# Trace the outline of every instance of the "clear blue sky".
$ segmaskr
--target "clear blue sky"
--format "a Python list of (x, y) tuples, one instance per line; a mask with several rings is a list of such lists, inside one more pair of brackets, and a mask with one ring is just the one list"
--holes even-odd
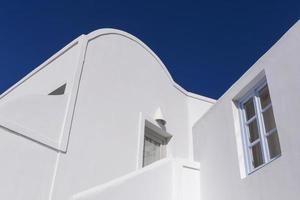
[(79, 35), (90, 32), (96, 29), (107, 27), (121, 29), (135, 35), (147, 44), (163, 61), (177, 83), (192, 92), (214, 98), (218, 98), (262, 55), (300, 18), (300, 1), (281, 0), (223, 1), (188, 1), (165, 1), (161, 0), (143, 1), (110, 0), (84, 1), (69, 0), (51, 1), (29, 1), (2, 1), (0, 8), (0, 23), (1, 27), (0, 48), (0, 92), (4, 91), (9, 87)]

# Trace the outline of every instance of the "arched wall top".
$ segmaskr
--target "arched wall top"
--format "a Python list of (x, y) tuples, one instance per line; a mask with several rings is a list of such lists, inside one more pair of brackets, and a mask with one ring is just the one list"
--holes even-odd
[(139, 45), (153, 56), (157, 61), (163, 69), (166, 74), (171, 81), (174, 82), (169, 72), (158, 56), (145, 44), (140, 40), (134, 36), (126, 32), (120, 30), (107, 28), (103, 28), (105, 29), (99, 29), (92, 32), (87, 35), (86, 34), (87, 40), (88, 42), (93, 40), (99, 37), (106, 35), (117, 35), (128, 38), (129, 39), (133, 41)]
[[(12, 91), (24, 82), (40, 71), (42, 69), (48, 65), (50, 63), (62, 55), (72, 47), (80, 42), (84, 48), (81, 49), (81, 51), (86, 51), (86, 45), (83, 43), (87, 43), (92, 40), (101, 36), (113, 34), (122, 36), (127, 38), (137, 43), (138, 44), (148, 52), (149, 52), (152, 57), (157, 61), (162, 68), (165, 73), (173, 86), (179, 91), (185, 95), (189, 97), (208, 102), (213, 104), (217, 101), (215, 100), (207, 97), (192, 93), (187, 91), (175, 82), (166, 67), (158, 56), (144, 43), (136, 37), (124, 31), (119, 30), (110, 28), (102, 28), (104, 29), (99, 29), (92, 32), (86, 35), (82, 35), (74, 40), (47, 60), (34, 70), (8, 89), (3, 93), (0, 95), (0, 99), (1, 99)], [(85, 54), (85, 52), (81, 53)]]
[(67, 150), (70, 133), (73, 112), (75, 108), (77, 95), (80, 83), (81, 76), (83, 67), (88, 43), (94, 39), (103, 36), (113, 34), (122, 36), (127, 38), (135, 42), (148, 52), (159, 64), (163, 69), (173, 87), (174, 87), (180, 92), (188, 97), (214, 104), (215, 100), (195, 94), (189, 92), (184, 89), (176, 83), (175, 83), (167, 69), (163, 63), (159, 58), (150, 48), (137, 38), (130, 34), (123, 31), (118, 30), (114, 29), (100, 29), (86, 35), (82, 35), (74, 40), (59, 51), (47, 60), (26, 76), (0, 95), (0, 100), (2, 103), (4, 98), (21, 85), (32, 77), (37, 75), (38, 77), (39, 72), (53, 62), (58, 59), (72, 48), (78, 45), (78, 57), (74, 58), (76, 63), (74, 67), (74, 76), (69, 85), (70, 91), (67, 102), (65, 117), (63, 121), (63, 126), (60, 135), (59, 140), (53, 142), (46, 134), (40, 133), (35, 135), (35, 132), (29, 131), (23, 127), (19, 127), (19, 124), (8, 123), (4, 120), (0, 120), (0, 126), (4, 127), (12, 131), (20, 134), (33, 140), (55, 149), (59, 151), (66, 152)]
[(207, 97), (192, 93), (187, 91), (175, 82), (168, 70), (164, 64), (161, 60), (146, 44), (136, 37), (124, 31), (118, 30), (119, 29), (107, 28), (102, 28), (104, 29), (99, 29), (92, 32), (87, 35), (86, 36), (87, 42), (102, 36), (111, 34), (118, 35), (125, 37), (135, 42), (148, 52), (149, 52), (152, 57), (157, 61), (162, 68), (165, 73), (173, 86), (178, 90), (185, 95), (189, 97), (215, 104), (216, 100)]

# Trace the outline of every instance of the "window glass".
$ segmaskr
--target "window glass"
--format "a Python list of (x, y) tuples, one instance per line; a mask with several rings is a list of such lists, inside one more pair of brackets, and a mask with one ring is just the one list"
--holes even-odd
[(252, 159), (253, 168), (257, 168), (258, 167), (264, 163), (263, 160), (262, 150), (261, 147), (260, 142), (258, 143), (251, 148), (252, 154), (253, 161)]
[(273, 111), (272, 107), (268, 108), (267, 110), (263, 112), (263, 116), (265, 128), (266, 132), (268, 132), (274, 128), (276, 127), (275, 121), (273, 113)]
[(271, 101), (269, 93), (268, 87), (267, 85), (265, 86), (259, 91), (259, 95), (262, 109), (263, 109), (271, 103)]
[(277, 131), (275, 131), (275, 132), (268, 136), (267, 141), (268, 139), (268, 144), (270, 156), (271, 159), (276, 157), (277, 156), (281, 154), (281, 150), (279, 140)]
[(249, 133), (249, 139), (251, 143), (258, 139), (259, 137), (258, 129), (257, 125), (257, 121), (256, 119), (254, 120), (250, 123), (249, 123), (248, 127)]
[(253, 102), (253, 98), (249, 99), (244, 105), (244, 106), (246, 114), (247, 121), (252, 118), (255, 114), (255, 111)]

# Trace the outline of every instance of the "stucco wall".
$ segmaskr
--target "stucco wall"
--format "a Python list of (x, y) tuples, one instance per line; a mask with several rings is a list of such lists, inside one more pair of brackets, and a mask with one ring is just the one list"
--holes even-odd
[[(257, 61), (247, 73), (231, 87), (205, 115), (196, 124), (193, 129), (195, 138), (197, 138), (197, 146), (195, 149), (195, 154), (196, 160), (200, 161), (201, 167), (200, 184), (201, 200), (214, 200), (218, 199), (227, 200), (266, 200), (270, 199), (275, 200), (280, 200), (284, 199), (295, 200), (299, 199), (300, 193), (299, 189), (300, 181), (300, 135), (298, 130), (300, 107), (299, 103), (300, 99), (300, 25), (299, 21), (295, 26), (290, 29), (261, 59)], [(277, 125), (282, 152), (282, 156), (264, 167), (249, 175), (245, 175), (242, 147), (240, 125), (237, 109), (233, 101), (244, 93), (265, 73), (268, 83), (274, 111), (275, 119)]]
[(28, 199), (36, 200), (41, 199), (47, 199), (50, 193), (54, 169), (54, 165), (56, 161), (57, 152), (33, 141), (3, 128), (0, 128), (0, 155), (1, 159), (0, 176), (0, 191), (1, 199), (23, 200)]
[(78, 42), (72, 42), (9, 89), (0, 96), (0, 147), (1, 151), (0, 190), (1, 199), (12, 199), (16, 200), (33, 199), (48, 199), (52, 191), (52, 185), (54, 178), (56, 163), (59, 154), (57, 148), (60, 141), (62, 127), (65, 121), (64, 119), (67, 108), (67, 99), (70, 92), (67, 88), (66, 95), (62, 96), (48, 96), (48, 94), (62, 84), (73, 82), (74, 72), (77, 65), (79, 52)]
[(111, 200), (124, 199), (137, 200), (141, 199), (146, 200), (173, 200), (173, 189), (174, 184), (172, 184), (175, 178), (173, 173), (174, 167), (174, 163), (170, 160), (163, 160), (136, 172), (134, 172), (107, 183), (90, 189), (82, 192), (73, 196), (72, 200), (101, 200), (99, 199)]
[[(189, 124), (187, 97), (184, 93), (176, 88), (162, 64), (148, 49), (136, 41), (120, 34), (107, 34), (91, 39), (88, 43), (79, 90), (67, 154), (62, 154), (58, 166), (53, 195), (54, 199), (66, 198), (73, 194), (106, 182), (135, 170), (141, 161), (139, 154), (142, 150), (140, 143), (142, 133), (140, 128), (141, 116), (154, 122), (153, 115), (157, 108), (161, 108), (167, 122), (166, 129), (173, 137), (168, 145), (168, 156), (183, 158), (191, 157), (191, 130)], [(204, 108), (211, 106), (204, 103)]]
[[(50, 58), (28, 75), (26, 76), (16, 84), (9, 89), (0, 96), (0, 105), (12, 100), (24, 97), (30, 95), (47, 95), (59, 87), (66, 83), (70, 85), (73, 81), (75, 72), (79, 57), (80, 51), (80, 45), (78, 45), (78, 40), (75, 40), (68, 45)], [(67, 87), (67, 92), (69, 92), (69, 87)]]
[[(0, 126), (4, 127), (15, 132), (38, 142), (59, 150), (65, 150), (65, 145), (61, 145), (61, 141), (65, 131), (64, 129), (67, 129), (66, 120), (68, 112), (72, 106), (70, 102), (75, 76), (77, 74), (78, 64), (80, 56), (81, 46), (78, 38), (50, 58), (5, 92), (0, 97)], [(60, 96), (51, 96), (48, 94), (64, 84), (66, 84), (65, 94)]]
[[(191, 124), (208, 110), (214, 102), (210, 99), (189, 93), (176, 84), (161, 61), (149, 48), (136, 38), (121, 31), (107, 29), (97, 31), (86, 36), (82, 36), (75, 40), (11, 88), (0, 97), (0, 145), (3, 150), (1, 154), (3, 159), (1, 184), (0, 194), (9, 199), (28, 199), (32, 200), (49, 199), (67, 199), (75, 194), (140, 169), (142, 160), (143, 142), (143, 124), (145, 120), (156, 123), (153, 117), (156, 110), (160, 107), (167, 122), (166, 129), (173, 136), (167, 147), (167, 157), (193, 159), (193, 148)], [(58, 96), (48, 96), (48, 94), (66, 82), (67, 88), (64, 95)], [(192, 174), (189, 170), (183, 181), (194, 181)]]
[(124, 199), (137, 200), (199, 200), (199, 163), (191, 162), (185, 160), (173, 159), (163, 159), (139, 170), (133, 172), (121, 177), (79, 193), (74, 195), (73, 196), (72, 200), (99, 200), (101, 199), (110, 200)]

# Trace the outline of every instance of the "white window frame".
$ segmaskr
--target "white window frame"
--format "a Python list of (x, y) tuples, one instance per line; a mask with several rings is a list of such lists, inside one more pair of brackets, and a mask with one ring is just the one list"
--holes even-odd
[[(269, 91), (271, 101), (269, 105), (262, 109), (260, 100), (259, 96), (259, 92), (267, 85), (267, 81), (265, 77), (264, 79), (260, 81), (253, 87), (247, 93), (244, 97), (239, 100), (239, 109), (241, 125), (243, 143), (245, 160), (246, 170), (248, 175), (263, 167), (274, 160), (281, 156), (281, 153), (273, 158), (270, 158), (270, 153), (267, 141), (267, 137), (276, 132), (276, 130), (278, 135), (276, 120), (275, 123), (275, 127), (267, 132), (265, 130), (265, 126), (263, 116), (263, 112), (272, 106), (272, 99)], [(263, 164), (255, 168), (254, 168), (252, 163), (252, 159), (251, 147), (260, 142), (261, 142), (261, 149), (263, 160)], [(251, 143), (248, 138), (249, 132), (247, 127), (253, 120), (257, 120), (257, 124), (259, 137)], [(244, 104), (253, 97), (253, 103), (255, 111), (255, 115), (247, 121), (246, 114), (244, 107)], [(273, 112), (274, 120), (275, 120), (275, 116)]]

